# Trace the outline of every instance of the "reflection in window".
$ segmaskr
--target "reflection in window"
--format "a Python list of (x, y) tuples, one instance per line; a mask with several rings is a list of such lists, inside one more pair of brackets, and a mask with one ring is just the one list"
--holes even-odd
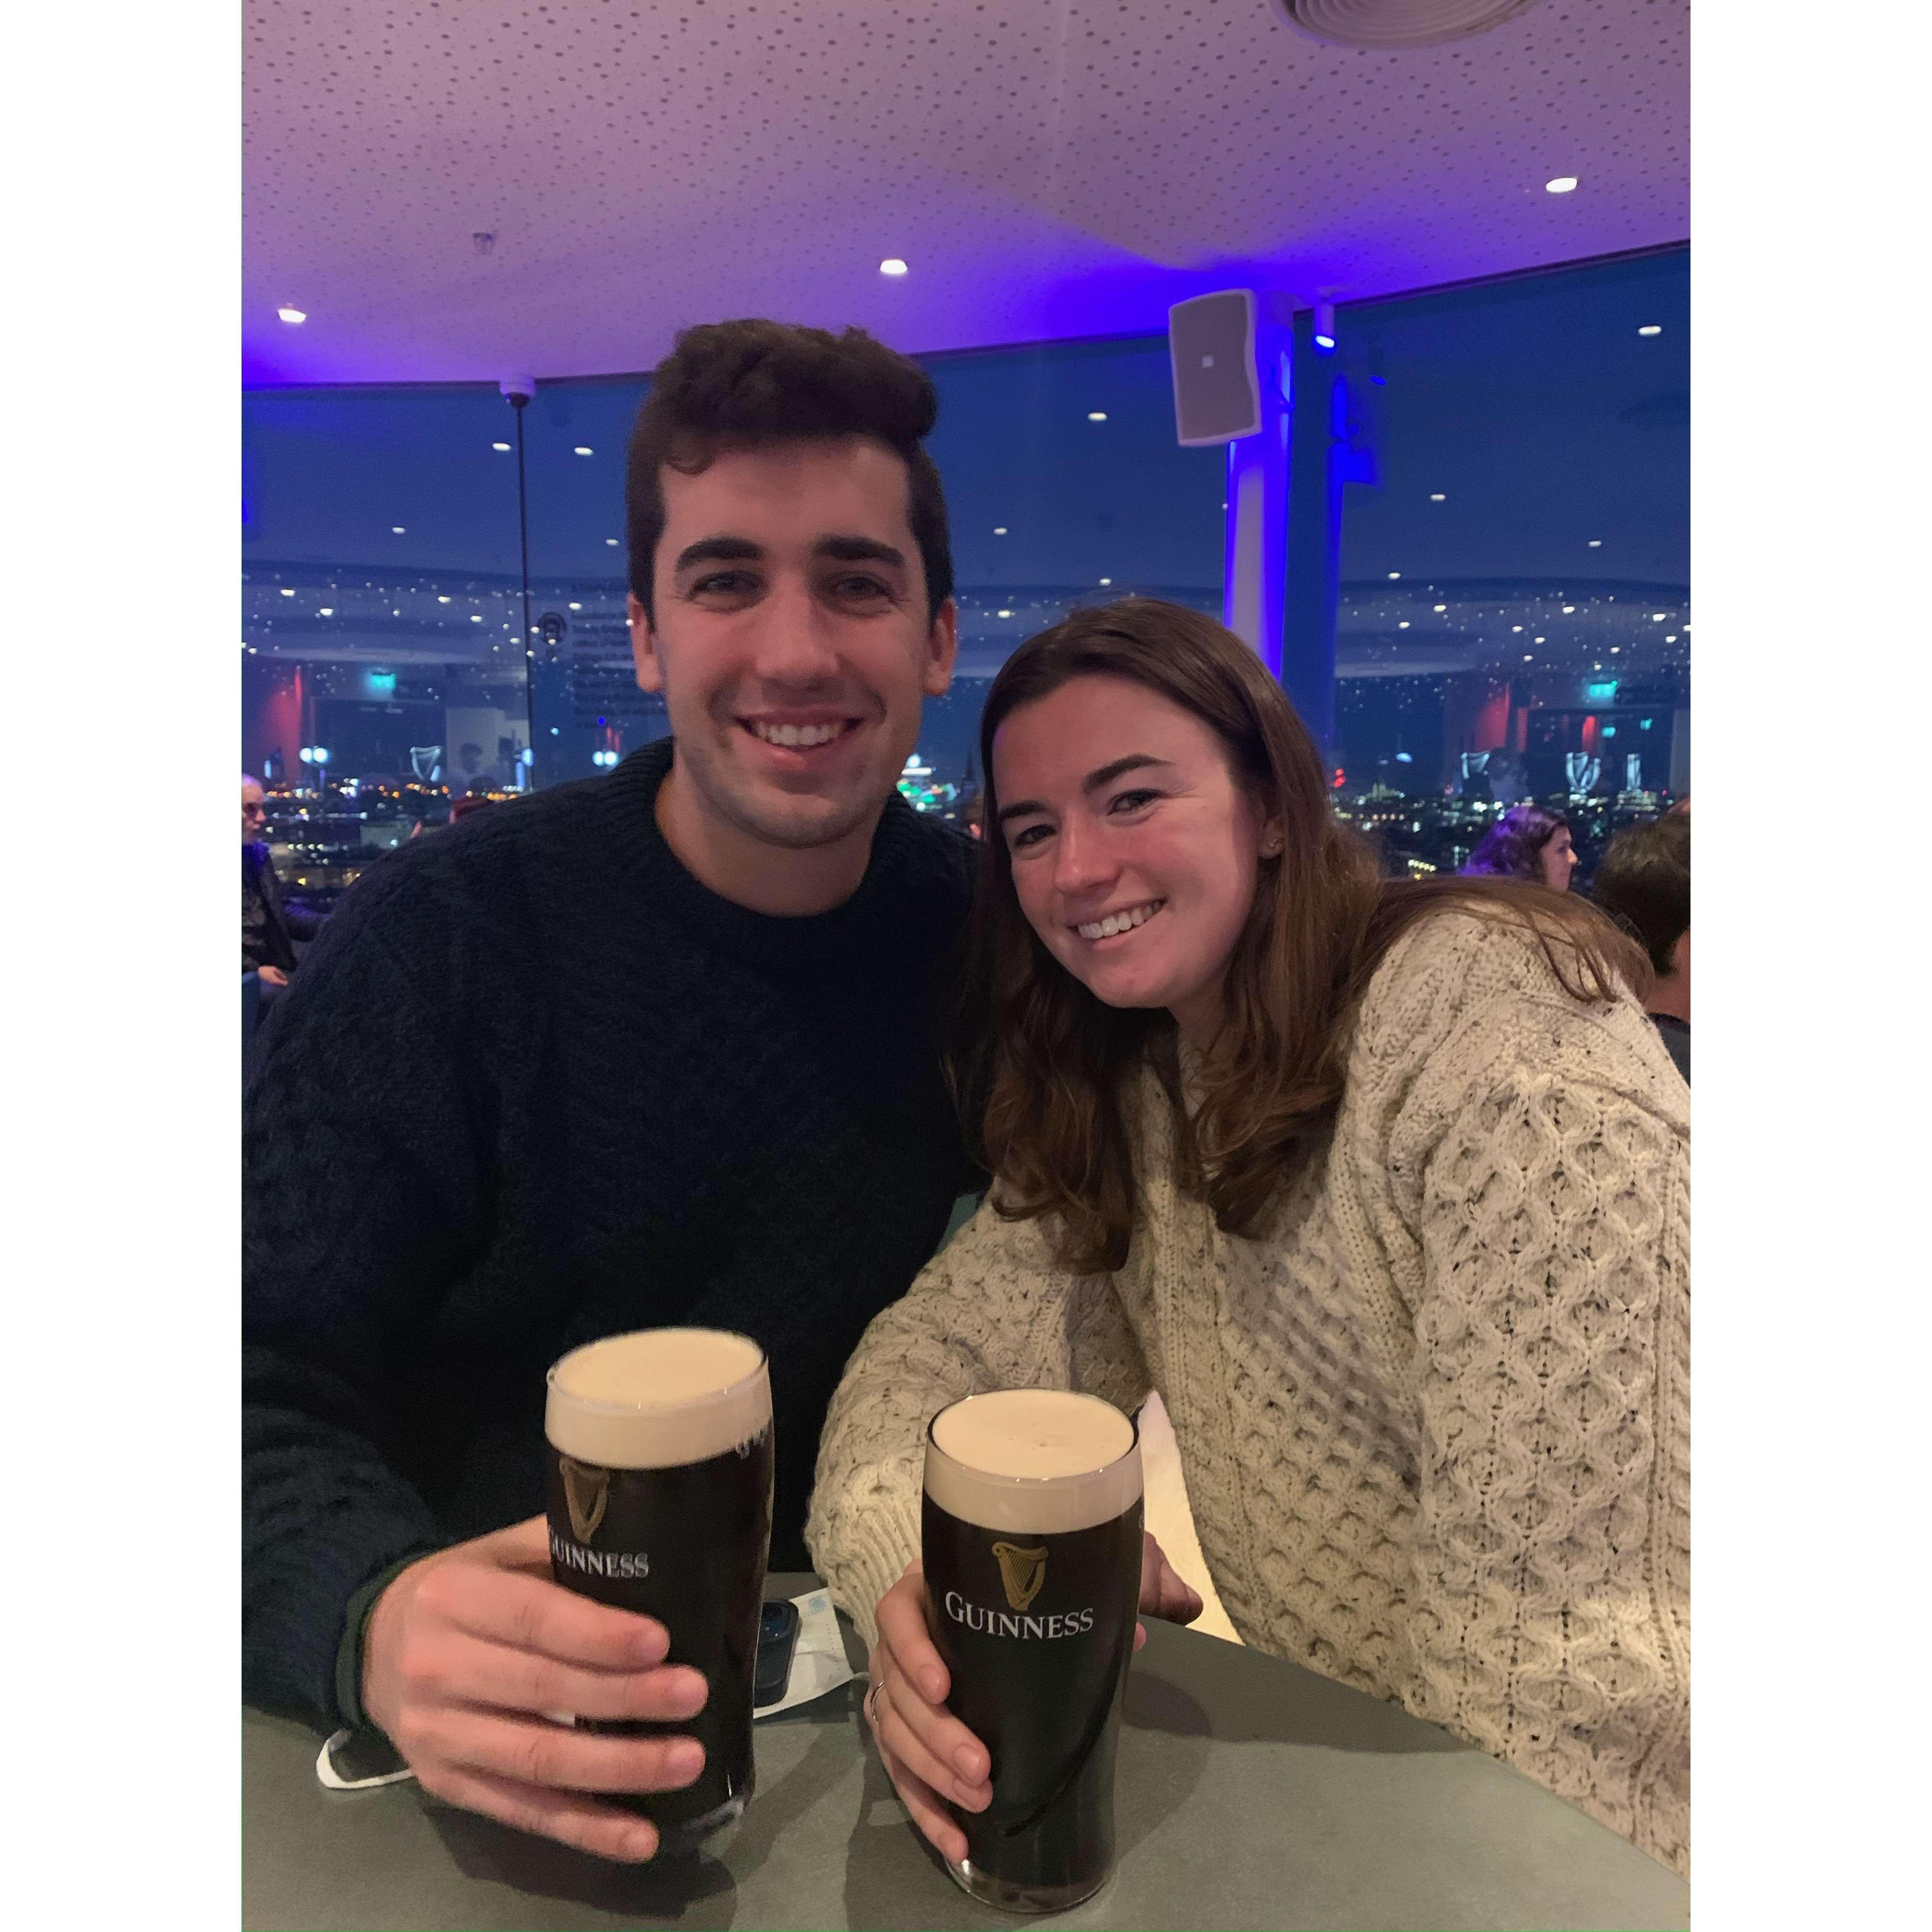
[(1346, 492), (1337, 632), (1338, 807), (1378, 833), (1396, 868), (1456, 871), (1501, 807), (1527, 798), (1555, 806), (1570, 819), (1587, 874), (1615, 824), (1654, 814), (1689, 787), (1688, 251), (1678, 250), (1342, 310), (1344, 373), (1366, 416), (1376, 455), (1376, 482)]
[(265, 780), (268, 838), (278, 874), (291, 893), (323, 909), (381, 852), (448, 818), (453, 799), (513, 794), (530, 782), (515, 472), (508, 407), (492, 388), (251, 391), (244, 405), (243, 766)]

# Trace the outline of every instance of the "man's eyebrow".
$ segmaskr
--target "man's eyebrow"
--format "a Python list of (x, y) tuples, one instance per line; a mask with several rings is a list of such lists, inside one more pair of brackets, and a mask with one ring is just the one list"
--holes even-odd
[[(1167, 767), (1170, 762), (1148, 754), (1130, 754), (1095, 770), (1082, 781), (1082, 791), (1089, 794), (1102, 788), (1129, 771), (1152, 766)], [(1036, 801), (1023, 800), (1000, 808), (995, 822), (1002, 825), (1010, 819), (1026, 816), (1044, 814), (1048, 808)]]
[(821, 537), (814, 545), (814, 554), (826, 560), (842, 562), (878, 561), (902, 568), (906, 562), (904, 554), (895, 546), (876, 538), (856, 535), (834, 535)]
[(748, 538), (725, 536), (716, 536), (700, 539), (687, 546), (676, 558), (674, 570), (680, 572), (695, 564), (704, 562), (760, 560), (765, 554), (763, 547)]

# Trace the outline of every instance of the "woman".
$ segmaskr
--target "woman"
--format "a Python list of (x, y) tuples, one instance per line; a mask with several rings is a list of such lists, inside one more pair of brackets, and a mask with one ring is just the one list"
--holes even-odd
[[(828, 1416), (808, 1536), (816, 1562), (874, 1644), (867, 1705), (893, 1781), (926, 1836), (956, 1858), (964, 1840), (939, 1800), (980, 1809), (990, 1796), (986, 1750), (943, 1707), (946, 1675), (926, 1630), (916, 1558), (922, 1426), (944, 1402), (1000, 1384), (1074, 1387), (1132, 1409), (1154, 1388), (1171, 1414), (1201, 1543), (1216, 1588), (1244, 1640), (1403, 1705), (1507, 1760), (1681, 1870), (1688, 1858), (1688, 1125), (1683, 1086), (1630, 991), (1648, 980), (1643, 956), (1588, 905), (1508, 880), (1382, 881), (1369, 848), (1331, 814), (1312, 742), (1254, 655), (1211, 620), (1150, 599), (1078, 614), (1022, 646), (994, 682), (982, 722), (988, 860), (975, 925), (976, 992), (958, 1088), (995, 1180), (987, 1204), (865, 1336)], [(1186, 1618), (1192, 1596), (1149, 1547), (1142, 1607)]]
[(1463, 875), (1512, 878), (1540, 883), (1558, 892), (1567, 892), (1580, 859), (1574, 848), (1570, 828), (1564, 818), (1533, 806), (1518, 806), (1507, 811), (1480, 840), (1462, 868)]

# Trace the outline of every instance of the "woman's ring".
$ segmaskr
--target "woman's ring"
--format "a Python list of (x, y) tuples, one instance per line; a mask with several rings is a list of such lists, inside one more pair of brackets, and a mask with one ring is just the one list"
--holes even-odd
[(869, 1686), (863, 1700), (866, 1713), (874, 1730), (877, 1732), (879, 1723), (876, 1706), (876, 1700), (879, 1691), (882, 1688), (882, 1682), (875, 1682)]

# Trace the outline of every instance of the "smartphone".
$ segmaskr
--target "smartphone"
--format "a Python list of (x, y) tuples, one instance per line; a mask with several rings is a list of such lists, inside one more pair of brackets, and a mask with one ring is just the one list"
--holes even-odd
[(792, 1658), (801, 1622), (796, 1605), (788, 1600), (766, 1604), (763, 1610), (754, 1682), (754, 1708), (763, 1708), (782, 1701), (786, 1690)]

